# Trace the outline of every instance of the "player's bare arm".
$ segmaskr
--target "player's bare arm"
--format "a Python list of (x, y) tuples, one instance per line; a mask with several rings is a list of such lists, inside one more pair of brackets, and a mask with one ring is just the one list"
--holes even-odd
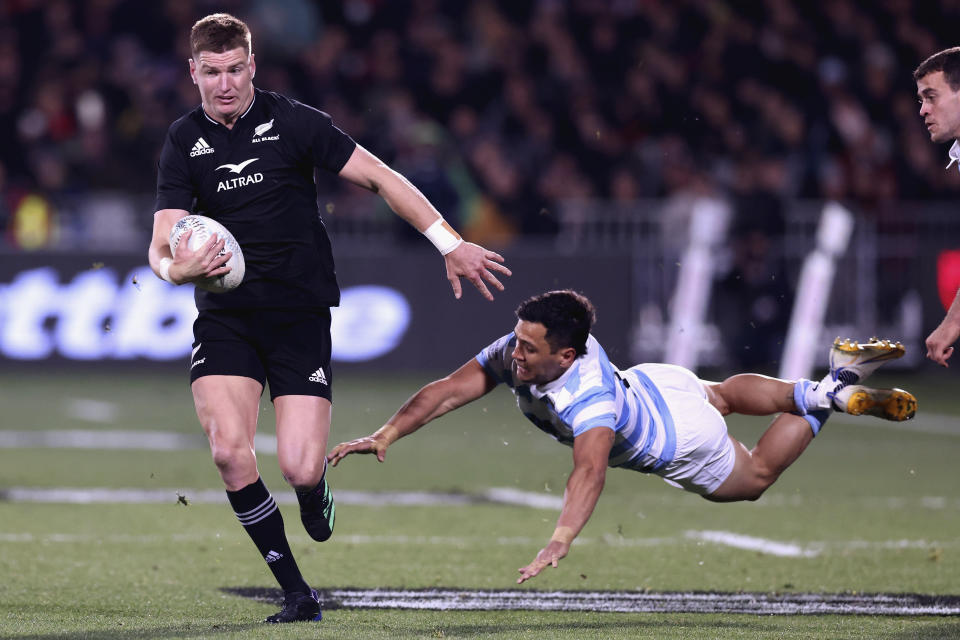
[(188, 229), (182, 236), (176, 257), (174, 257), (169, 244), (170, 233), (176, 222), (188, 214), (186, 210), (174, 209), (163, 209), (155, 213), (152, 238), (148, 253), (149, 264), (156, 275), (163, 278), (162, 263), (164, 259), (171, 261), (167, 269), (167, 273), (171, 282), (178, 285), (203, 278), (219, 276), (229, 272), (231, 267), (225, 265), (233, 254), (227, 251), (223, 256), (218, 255), (224, 246), (225, 240), (213, 236), (201, 247), (195, 251), (189, 250), (189, 239), (192, 231)]
[(547, 566), (558, 567), (559, 560), (566, 556), (573, 540), (580, 532), (590, 517), (604, 486), (609, 454), (614, 441), (615, 432), (611, 429), (600, 427), (589, 430), (575, 438), (573, 448), (574, 468), (567, 482), (561, 514), (550, 542), (541, 550), (530, 564), (519, 569), (521, 576), (517, 579), (518, 584), (536, 576)]
[(934, 330), (926, 340), (927, 357), (944, 367), (948, 367), (948, 360), (952, 355), (954, 349), (953, 345), (960, 336), (960, 292), (959, 290), (945, 317), (938, 327)]
[(460, 298), (462, 294), (460, 277), (466, 277), (487, 300), (494, 300), (487, 286), (487, 282), (501, 292), (505, 288), (493, 271), (510, 277), (512, 271), (503, 264), (504, 259), (501, 255), (473, 243), (461, 242), (455, 231), (446, 223), (442, 221), (442, 216), (419, 190), (403, 176), (389, 167), (379, 159), (358, 144), (351, 156), (340, 172), (341, 176), (353, 183), (380, 195), (394, 212), (422, 233), (430, 235), (432, 226), (440, 222), (436, 231), (441, 237), (449, 237), (455, 247), (448, 251), (443, 250), (447, 276), (456, 298)]
[(470, 360), (449, 376), (429, 383), (408, 399), (387, 423), (373, 434), (336, 445), (327, 456), (328, 461), (335, 467), (342, 458), (352, 453), (375, 454), (379, 462), (383, 462), (387, 448), (398, 439), (410, 434), (429, 422), (486, 394), (495, 387), (495, 382), (476, 360)]

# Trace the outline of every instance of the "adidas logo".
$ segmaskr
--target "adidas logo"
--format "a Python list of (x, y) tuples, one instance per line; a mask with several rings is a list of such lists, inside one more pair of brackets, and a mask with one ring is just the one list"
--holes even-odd
[(274, 562), (283, 558), (283, 555), (271, 549), (264, 557), (264, 558), (268, 564)]
[(188, 156), (193, 157), (206, 154), (214, 153), (214, 148), (209, 145), (204, 139), (203, 137), (199, 137)]
[(324, 371), (321, 367), (309, 377), (309, 381), (313, 382), (317, 382), (325, 385), (328, 384)]

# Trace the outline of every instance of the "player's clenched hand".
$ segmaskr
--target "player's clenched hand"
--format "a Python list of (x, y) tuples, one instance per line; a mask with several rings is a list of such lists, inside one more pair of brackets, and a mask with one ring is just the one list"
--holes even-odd
[(951, 356), (954, 350), (953, 345), (960, 336), (960, 327), (957, 327), (944, 321), (930, 335), (925, 342), (927, 349), (927, 357), (942, 366), (949, 367), (947, 361)]
[(484, 281), (488, 282), (500, 291), (504, 291), (504, 286), (492, 271), (497, 271), (507, 276), (513, 275), (510, 269), (503, 265), (504, 259), (501, 255), (473, 243), (464, 242), (458, 247), (444, 256), (448, 280), (457, 299), (461, 299), (462, 291), (460, 277), (464, 277), (473, 284), (486, 299), (493, 300), (493, 296), (488, 289)]
[(558, 540), (551, 540), (549, 544), (539, 552), (533, 562), (526, 566), (518, 569), (522, 576), (516, 581), (519, 584), (538, 575), (546, 566), (558, 567), (559, 560), (565, 557), (569, 550), (569, 544)]
[(386, 439), (375, 434), (339, 444), (333, 448), (327, 456), (327, 460), (335, 467), (341, 459), (352, 453), (371, 454), (375, 454), (379, 462), (383, 462), (385, 458), (385, 453), (389, 443)]
[[(214, 234), (200, 247), (196, 251), (192, 251), (189, 246), (193, 230), (188, 228), (181, 236), (171, 267), (171, 275), (177, 283), (181, 283), (211, 277), (221, 276), (232, 270), (226, 264), (232, 256), (232, 252), (227, 251), (223, 255), (219, 255), (224, 248), (226, 240), (219, 238)], [(175, 268), (177, 274), (172, 275)]]

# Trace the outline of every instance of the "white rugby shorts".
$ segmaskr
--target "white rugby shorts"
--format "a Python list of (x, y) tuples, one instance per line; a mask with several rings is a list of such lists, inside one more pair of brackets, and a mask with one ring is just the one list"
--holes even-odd
[(672, 416), (676, 433), (676, 447), (674, 460), (655, 473), (670, 484), (701, 495), (711, 494), (724, 482), (733, 470), (735, 462), (735, 449), (728, 435), (727, 426), (723, 417), (707, 398), (704, 383), (688, 370), (680, 366), (656, 363), (647, 363), (632, 367), (647, 375), (660, 392)]

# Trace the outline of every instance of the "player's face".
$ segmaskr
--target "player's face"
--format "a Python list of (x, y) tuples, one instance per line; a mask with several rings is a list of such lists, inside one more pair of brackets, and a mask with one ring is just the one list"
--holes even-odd
[(202, 51), (190, 60), (190, 74), (200, 93), (203, 107), (208, 116), (229, 127), (243, 114), (253, 99), (253, 85), (252, 80), (255, 74), (255, 62), (253, 53), (248, 55), (243, 47), (239, 47), (220, 53)]
[(546, 339), (546, 328), (543, 324), (519, 320), (514, 330), (517, 340), (516, 346), (511, 355), (516, 366), (517, 377), (522, 383), (540, 385), (552, 381), (561, 376), (575, 359), (576, 353), (573, 348), (565, 348), (552, 352), (549, 344)]
[(946, 82), (942, 70), (927, 75), (917, 81), (917, 93), (921, 106), (919, 114), (923, 119), (932, 141), (939, 143), (960, 138), (960, 91), (953, 91)]

